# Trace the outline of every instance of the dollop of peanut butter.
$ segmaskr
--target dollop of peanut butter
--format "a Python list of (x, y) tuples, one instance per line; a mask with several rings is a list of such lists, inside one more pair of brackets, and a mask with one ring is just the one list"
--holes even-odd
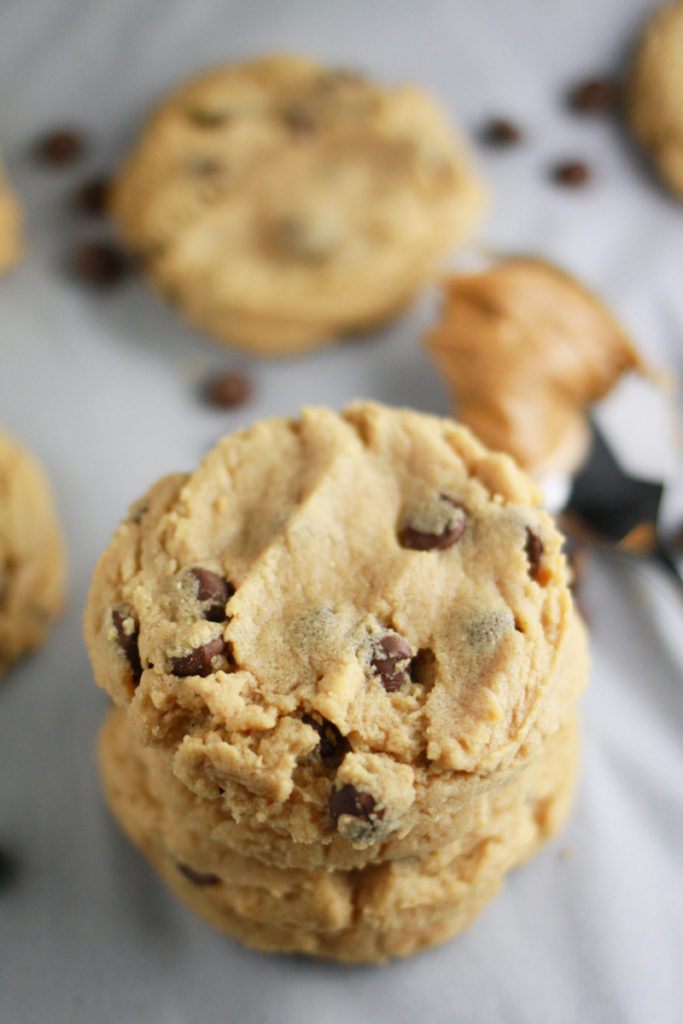
[(444, 282), (444, 302), (440, 321), (425, 337), (425, 345), (449, 383), (458, 419), (468, 425), (488, 446), (510, 453), (522, 467), (538, 478), (551, 472), (574, 471), (586, 454), (589, 437), (585, 408), (608, 393), (623, 373), (631, 370), (652, 375), (625, 332), (603, 303), (569, 274), (538, 258), (508, 257), (481, 273), (453, 276)]

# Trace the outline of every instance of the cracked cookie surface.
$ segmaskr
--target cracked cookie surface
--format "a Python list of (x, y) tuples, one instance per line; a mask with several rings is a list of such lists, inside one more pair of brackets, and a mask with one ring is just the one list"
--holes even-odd
[(44, 472), (35, 458), (8, 435), (0, 430), (0, 676), (9, 664), (26, 652), (39, 646), (63, 604), (64, 592), (65, 562), (63, 544), (49, 484)]
[(136, 148), (119, 173), (112, 192), (111, 209), (126, 242), (140, 254), (151, 281), (194, 322), (222, 341), (267, 354), (285, 354), (308, 348), (338, 334), (373, 326), (408, 304), (433, 273), (434, 263), (454, 244), (469, 235), (481, 219), (484, 195), (460, 140), (432, 99), (417, 87), (382, 88), (354, 73), (331, 69), (304, 58), (277, 56), (213, 70), (182, 86), (150, 117)]
[(302, 861), (330, 849), (329, 863), (360, 863), (388, 855), (411, 835), (425, 846), (445, 843), (448, 823), (460, 805), (519, 769), (565, 720), (586, 678), (585, 636), (572, 607), (560, 539), (532, 484), (506, 456), (492, 454), (451, 420), (359, 402), (339, 414), (320, 408), (304, 409), (299, 420), (271, 419), (222, 440), (193, 474), (165, 477), (131, 510), (95, 569), (84, 626), (96, 679), (128, 713), (141, 742), (159, 748), (182, 783), (223, 809), (239, 827), (270, 830), (302, 846)]

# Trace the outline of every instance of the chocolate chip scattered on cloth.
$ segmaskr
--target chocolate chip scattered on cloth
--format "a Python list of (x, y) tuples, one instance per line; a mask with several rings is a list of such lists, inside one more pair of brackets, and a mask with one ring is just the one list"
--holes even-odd
[(634, 59), (629, 78), (627, 92), (628, 117), (633, 135), (650, 156), (662, 179), (674, 195), (683, 201), (683, 0), (679, 0), (656, 11), (647, 25)]
[(65, 578), (65, 560), (63, 543), (49, 484), (42, 468), (31, 454), (0, 429), (0, 676), (19, 656), (41, 645), (53, 621), (63, 606)]
[(0, 161), (0, 274), (7, 270), (17, 262), (21, 253), (21, 215), (18, 201), (10, 189)]
[[(505, 456), (491, 453), (454, 421), (370, 403), (355, 403), (339, 414), (323, 408), (304, 409), (299, 420), (271, 419), (223, 439), (192, 474), (176, 474), (158, 481), (124, 520), (95, 569), (85, 617), (85, 632), (96, 680), (122, 709), (112, 729), (154, 776), (154, 821), (167, 810), (172, 833), (195, 821), (197, 850), (132, 819), (137, 784), (119, 778), (104, 745), (106, 788), (115, 812), (177, 891), (206, 917), (255, 946), (371, 960), (413, 951), (458, 931), (498, 886), (508, 868), (526, 857), (549, 832), (523, 830), (524, 841), (511, 839), (506, 852), (471, 886), (456, 867), (453, 895), (426, 898), (410, 934), (409, 916), (396, 926), (392, 916), (403, 899), (388, 896), (365, 944), (353, 945), (344, 917), (333, 940), (317, 941), (318, 924), (304, 916), (283, 922), (267, 936), (255, 910), (232, 898), (243, 882), (231, 874), (230, 857), (245, 858), (268, 879), (290, 870), (303, 873), (310, 883), (356, 869), (378, 886), (410, 856), (417, 890), (430, 858), (462, 838), (464, 820), (481, 821), (479, 808), (541, 763), (560, 735), (571, 732), (576, 700), (587, 679), (585, 634), (573, 607), (561, 539), (530, 480)], [(574, 761), (545, 795), (566, 809)], [(221, 881), (197, 886), (177, 864)], [(227, 851), (225, 864), (211, 859), (213, 848)]]
[(352, 72), (327, 68), (305, 58), (276, 56), (213, 70), (180, 87), (149, 119), (136, 146), (113, 184), (109, 205), (126, 243), (140, 255), (150, 279), (192, 321), (222, 342), (267, 355), (289, 354), (315, 346), (339, 334), (372, 327), (405, 308), (434, 274), (437, 261), (454, 245), (470, 237), (482, 219), (484, 192), (461, 140), (430, 96), (417, 87), (383, 88)]

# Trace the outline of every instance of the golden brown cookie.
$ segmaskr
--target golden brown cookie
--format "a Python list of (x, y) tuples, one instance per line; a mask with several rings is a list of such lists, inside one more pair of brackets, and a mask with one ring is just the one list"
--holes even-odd
[(586, 417), (586, 406), (604, 396), (624, 372), (634, 369), (645, 373), (645, 366), (622, 327), (598, 298), (567, 273), (550, 263), (530, 257), (507, 257), (483, 272), (453, 276), (444, 283), (443, 306), (439, 322), (426, 334), (425, 344), (452, 391), (455, 414), (490, 447), (510, 453), (521, 466), (538, 478), (550, 472), (574, 471), (585, 457), (590, 437)]
[(628, 92), (628, 113), (633, 134), (650, 156), (664, 182), (678, 198), (683, 199), (683, 2), (678, 0), (657, 11), (648, 24), (637, 51), (631, 71)]
[(151, 281), (195, 323), (224, 342), (269, 355), (289, 354), (311, 347), (339, 334), (364, 329), (387, 319), (409, 303), (433, 273), (435, 263), (451, 246), (467, 237), (482, 218), (483, 192), (461, 143), (431, 97), (415, 87), (383, 89), (355, 73), (327, 69), (304, 58), (275, 56), (218, 69), (196, 78), (173, 93), (148, 121), (136, 148), (122, 168), (112, 191), (111, 210), (127, 243), (141, 255)]
[(3, 172), (2, 164), (0, 162), (0, 274), (10, 268), (18, 259), (21, 253), (21, 219), (19, 206), (16, 199), (10, 190)]
[(10, 663), (26, 652), (39, 646), (63, 604), (65, 568), (63, 543), (47, 478), (35, 458), (6, 434), (0, 431), (0, 676)]
[(379, 960), (416, 951), (448, 937), (463, 928), (498, 889), (506, 872), (532, 854), (561, 825), (569, 808), (577, 757), (577, 731), (574, 719), (548, 739), (538, 755), (507, 784), (477, 799), (461, 815), (457, 839), (437, 851), (351, 870), (298, 870), (272, 866), (232, 850), (212, 826), (216, 805), (193, 794), (176, 779), (158, 752), (142, 746), (133, 733), (124, 709), (112, 711), (100, 740), (100, 762), (108, 803), (126, 831), (181, 897), (212, 923), (258, 948), (304, 952), (350, 960)]
[(162, 751), (179, 780), (246, 830), (266, 827), (299, 845), (303, 865), (362, 863), (387, 857), (411, 844), (425, 850), (451, 839), (450, 822), (457, 809), (520, 768), (567, 718), (586, 677), (585, 637), (572, 609), (562, 542), (533, 485), (506, 456), (493, 455), (453, 421), (361, 402), (339, 414), (321, 408), (305, 409), (299, 420), (272, 419), (224, 439), (193, 474), (165, 477), (133, 508), (96, 566), (84, 621), (96, 679), (128, 713), (141, 741)]

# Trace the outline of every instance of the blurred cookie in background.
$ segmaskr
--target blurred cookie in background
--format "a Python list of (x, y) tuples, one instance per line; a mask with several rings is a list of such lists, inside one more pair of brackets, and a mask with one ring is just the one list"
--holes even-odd
[(19, 259), (21, 252), (21, 215), (18, 202), (10, 190), (0, 161), (0, 274), (8, 269)]
[(632, 67), (628, 89), (628, 114), (633, 134), (650, 156), (664, 182), (677, 197), (683, 200), (683, 2), (679, 0), (658, 11), (648, 24), (640, 42)]
[(452, 247), (474, 233), (483, 216), (485, 194), (462, 143), (445, 116), (428, 94), (414, 86), (385, 89), (352, 72), (326, 68), (311, 60), (290, 56), (274, 56), (210, 71), (182, 86), (149, 119), (133, 152), (120, 171), (110, 194), (110, 209), (127, 244), (139, 255), (151, 282), (193, 322), (222, 342), (265, 355), (291, 354), (311, 348), (338, 335), (371, 328), (401, 311), (433, 276), (436, 263)]
[(42, 643), (53, 621), (63, 606), (65, 578), (65, 558), (62, 538), (48, 481), (42, 468), (34, 457), (0, 429), (0, 676), (13, 660)]

